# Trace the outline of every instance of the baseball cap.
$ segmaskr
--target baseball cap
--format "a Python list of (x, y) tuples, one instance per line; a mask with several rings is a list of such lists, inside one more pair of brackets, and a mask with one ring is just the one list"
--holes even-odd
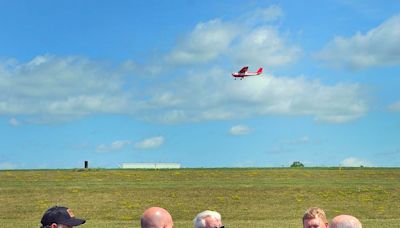
[(71, 210), (71, 209), (61, 206), (55, 206), (50, 208), (49, 208), (42, 217), (41, 222), (43, 226), (47, 226), (53, 224), (53, 223), (66, 225), (71, 226), (78, 226), (85, 223), (87, 221), (83, 219), (76, 218)]

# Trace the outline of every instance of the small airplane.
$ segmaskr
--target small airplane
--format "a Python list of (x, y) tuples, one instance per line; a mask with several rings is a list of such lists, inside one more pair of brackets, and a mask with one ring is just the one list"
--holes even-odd
[(239, 72), (232, 73), (233, 78), (234, 76), (236, 81), (236, 78), (241, 78), (239, 79), (241, 80), (245, 77), (252, 76), (256, 76), (262, 74), (263, 68), (259, 68), (257, 72), (248, 72), (248, 66), (243, 67)]

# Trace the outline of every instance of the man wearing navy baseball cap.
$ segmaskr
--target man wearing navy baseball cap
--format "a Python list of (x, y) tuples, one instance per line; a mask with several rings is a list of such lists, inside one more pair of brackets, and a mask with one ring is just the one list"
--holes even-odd
[(71, 209), (61, 206), (55, 206), (48, 209), (43, 216), (41, 220), (42, 228), (71, 228), (75, 226), (78, 226), (87, 222), (83, 219), (76, 218), (71, 210)]

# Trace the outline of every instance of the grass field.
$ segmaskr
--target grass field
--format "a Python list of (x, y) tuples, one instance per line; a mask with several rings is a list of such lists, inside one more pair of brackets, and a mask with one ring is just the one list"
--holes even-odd
[(217, 210), (221, 213), (226, 227), (301, 227), (301, 218), (305, 210), (312, 205), (324, 208), (329, 219), (338, 214), (346, 213), (359, 217), (365, 227), (400, 227), (400, 169), (378, 168), (357, 168), (353, 169), (321, 168), (292, 169), (286, 168), (267, 168), (265, 169), (190, 169), (168, 170), (48, 170), (26, 171), (0, 171), (0, 227), (39, 227), (40, 218), (47, 208), (54, 205), (64, 205), (72, 208), (76, 216), (87, 219), (87, 223), (81, 227), (139, 227), (139, 217), (146, 208), (154, 205), (163, 207), (170, 211), (175, 223), (175, 227), (192, 227), (192, 220), (197, 213), (207, 209)]

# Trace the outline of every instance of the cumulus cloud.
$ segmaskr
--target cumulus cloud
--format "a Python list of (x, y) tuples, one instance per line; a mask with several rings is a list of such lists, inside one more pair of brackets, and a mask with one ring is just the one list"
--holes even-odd
[(318, 81), (306, 79), (302, 77), (288, 77), (269, 75), (261, 77), (254, 77), (249, 80), (234, 81), (227, 74), (227, 70), (222, 68), (213, 68), (206, 70), (192, 71), (188, 73), (183, 72), (177, 77), (172, 77), (162, 83), (157, 80), (144, 81), (137, 78), (135, 85), (128, 82), (120, 72), (120, 68), (102, 68), (99, 63), (78, 57), (72, 57), (60, 58), (48, 56), (40, 56), (25, 64), (17, 64), (0, 72), (0, 115), (16, 115), (12, 122), (16, 125), (18, 114), (30, 117), (17, 122), (30, 122), (42, 124), (49, 123), (55, 123), (98, 113), (131, 115), (139, 119), (158, 122), (171, 123), (244, 118), (257, 115), (313, 115), (317, 121), (340, 123), (357, 119), (367, 111), (367, 104), (362, 95), (362, 88), (357, 84), (349, 84), (323, 85)]
[(329, 43), (321, 52), (317, 54), (317, 58), (332, 66), (341, 68), (360, 69), (371, 67), (395, 65), (400, 64), (400, 46), (397, 44), (400, 39), (400, 15), (396, 15), (388, 19), (377, 27), (370, 30), (364, 34), (360, 32), (349, 38), (339, 36)]
[(164, 58), (167, 64), (183, 64), (204, 63), (221, 57), (232, 60), (239, 65), (251, 63), (257, 65), (265, 65), (271, 67), (287, 64), (295, 61), (301, 53), (301, 49), (294, 45), (289, 45), (286, 38), (281, 35), (278, 28), (272, 23), (283, 15), (282, 9), (276, 5), (266, 8), (257, 9), (247, 14), (239, 20), (224, 21), (220, 19), (215, 19), (197, 24), (195, 28), (190, 33), (179, 40), (175, 48), (168, 54)]
[(113, 113), (128, 112), (129, 107), (127, 104), (131, 98), (127, 93), (123, 91), (121, 76), (116, 73), (116, 69), (111, 71), (97, 62), (81, 57), (69, 57), (61, 58), (48, 55), (38, 56), (26, 63), (20, 63), (8, 61), (4, 62), (0, 62), (0, 89), (2, 92), (0, 95), (0, 114), (15, 115), (27, 115), (46, 116), (48, 120), (55, 118), (76, 118), (95, 113)]
[(135, 148), (142, 149), (155, 149), (159, 147), (164, 144), (164, 137), (160, 136), (157, 137), (149, 138), (135, 144)]
[(252, 30), (249, 33), (242, 36), (240, 41), (237, 45), (232, 47), (231, 55), (233, 56), (235, 62), (239, 65), (249, 65), (250, 62), (254, 65), (263, 66), (263, 65), (271, 67), (278, 66), (290, 63), (295, 61), (301, 53), (301, 48), (294, 46), (287, 46), (285, 39), (281, 36), (276, 28), (270, 27), (260, 27)]
[(232, 24), (223, 22), (219, 19), (215, 19), (204, 23), (197, 24), (193, 31), (179, 42), (178, 46), (168, 55), (166, 57), (167, 62), (181, 64), (204, 62), (214, 59), (220, 54), (226, 51), (232, 41), (237, 33), (237, 29)]
[(161, 112), (148, 113), (147, 118), (156, 118), (160, 120), (179, 121), (222, 120), (264, 115), (297, 115), (302, 116), (309, 115), (314, 116), (317, 121), (326, 122), (341, 123), (357, 119), (367, 112), (367, 104), (362, 95), (362, 88), (357, 84), (324, 85), (315, 80), (308, 80), (302, 77), (291, 78), (268, 75), (261, 77), (254, 77), (250, 80), (236, 81), (226, 77), (225, 72), (218, 69), (214, 69), (209, 72), (190, 75), (185, 79), (180, 80), (172, 85), (163, 84), (156, 91), (163, 91), (170, 94), (172, 100), (181, 99), (174, 105), (159, 105), (162, 103), (157, 101), (157, 108), (164, 107)]
[(250, 133), (254, 130), (253, 129), (245, 125), (236, 125), (232, 127), (231, 127), (229, 131), (230, 134), (233, 135), (245, 135)]
[(109, 145), (106, 145), (102, 144), (98, 146), (97, 145), (96, 151), (99, 152), (111, 152), (121, 150), (126, 146), (131, 144), (131, 141), (127, 140), (118, 140), (113, 142)]
[(359, 158), (353, 157), (349, 157), (340, 162), (340, 165), (346, 167), (354, 167), (367, 166), (371, 166), (370, 162), (366, 161)]

